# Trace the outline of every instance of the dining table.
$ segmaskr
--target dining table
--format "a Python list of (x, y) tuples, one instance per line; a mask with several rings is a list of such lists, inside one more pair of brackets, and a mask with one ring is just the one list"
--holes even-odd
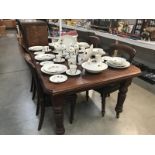
[(133, 78), (137, 76), (141, 73), (141, 70), (137, 67), (131, 64), (130, 67), (123, 69), (116, 69), (108, 67), (109, 68), (105, 70), (100, 73), (95, 74), (89, 73), (84, 69), (80, 66), (78, 66), (81, 71), (81, 74), (77, 76), (68, 76), (68, 80), (62, 83), (53, 83), (49, 81), (49, 77), (51, 76), (44, 73), (42, 73), (41, 68), (42, 67), (37, 60), (33, 59), (35, 55), (31, 52), (29, 51), (34, 62), (35, 63), (37, 72), (41, 81), (41, 84), (45, 93), (49, 94), (51, 99), (53, 111), (54, 113), (54, 117), (56, 129), (55, 128), (56, 134), (63, 134), (65, 133), (64, 120), (64, 103), (65, 105), (66, 96), (69, 96), (70, 103), (75, 102), (77, 97), (76, 94), (80, 92), (89, 90), (103, 87), (113, 83), (119, 82), (120, 84), (117, 101), (115, 109), (116, 113), (116, 115), (119, 115), (123, 110), (123, 104), (125, 100), (127, 94), (128, 88), (131, 83)]

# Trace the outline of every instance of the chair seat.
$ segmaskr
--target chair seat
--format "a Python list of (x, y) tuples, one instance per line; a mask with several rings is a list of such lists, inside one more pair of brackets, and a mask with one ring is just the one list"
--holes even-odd
[(119, 89), (120, 85), (120, 83), (114, 83), (100, 88), (94, 89), (94, 90), (102, 94), (103, 93), (108, 94), (113, 92)]

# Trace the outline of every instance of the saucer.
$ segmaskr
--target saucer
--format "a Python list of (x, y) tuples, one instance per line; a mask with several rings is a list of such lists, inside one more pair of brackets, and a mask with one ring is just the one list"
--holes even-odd
[(57, 63), (61, 63), (65, 62), (65, 59), (63, 58), (62, 57), (60, 61), (56, 60), (58, 59), (53, 59), (53, 61)]
[(44, 61), (40, 62), (40, 64), (41, 66), (49, 64), (53, 64), (55, 62), (51, 61)]
[(70, 70), (69, 68), (66, 72), (66, 74), (72, 76), (76, 76), (81, 74), (81, 71), (79, 70), (78, 69), (74, 75)]
[(49, 81), (55, 83), (60, 83), (64, 82), (69, 78), (65, 75), (57, 74), (58, 75), (54, 75), (49, 78)]

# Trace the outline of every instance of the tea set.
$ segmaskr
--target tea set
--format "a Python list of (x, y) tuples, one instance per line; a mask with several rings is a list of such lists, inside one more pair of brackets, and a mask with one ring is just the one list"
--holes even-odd
[[(49, 46), (34, 46), (29, 48), (29, 50), (33, 51), (35, 55), (35, 59), (43, 62), (40, 62), (41, 67), (41, 71), (46, 74), (52, 75), (54, 75), (49, 78), (50, 81), (55, 83), (59, 83), (63, 82), (67, 80), (66, 75), (62, 75), (62, 73), (65, 73), (70, 76), (76, 76), (81, 74), (81, 70), (78, 69), (78, 65), (81, 65), (83, 69), (90, 73), (99, 73), (108, 68), (108, 66), (115, 68), (126, 68), (130, 66), (129, 62), (122, 58), (122, 59), (118, 57), (113, 58), (108, 56), (103, 56), (106, 54), (102, 48), (93, 48), (93, 45), (89, 45), (88, 43), (84, 42), (79, 42), (75, 41), (75, 37), (74, 39), (69, 36), (65, 37), (58, 40), (57, 42), (49, 43)], [(52, 48), (53, 49), (55, 49), (51, 51), (55, 54), (48, 54), (45, 52), (50, 52)], [(69, 68), (68, 69), (66, 65), (59, 63), (64, 63), (66, 60)]]

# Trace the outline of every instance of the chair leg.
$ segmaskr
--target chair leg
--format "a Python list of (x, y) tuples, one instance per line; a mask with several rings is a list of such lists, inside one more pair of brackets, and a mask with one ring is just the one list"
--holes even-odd
[(35, 82), (33, 88), (32, 99), (34, 100), (36, 92), (36, 89)]
[(74, 114), (76, 102), (72, 102), (74, 103), (70, 103), (70, 124), (72, 124), (74, 119)]
[(86, 93), (86, 99), (88, 102), (89, 98), (89, 90), (87, 90)]
[(39, 113), (40, 107), (40, 98), (38, 93), (37, 95), (37, 102), (36, 115), (40, 114)]
[(30, 92), (32, 92), (34, 86), (34, 82), (33, 77), (32, 75), (31, 84)]
[(45, 102), (44, 104), (45, 99), (44, 97), (43, 102), (41, 102), (41, 112), (39, 121), (38, 130), (38, 132), (41, 128), (44, 120), (45, 110)]
[(106, 100), (106, 95), (105, 94), (101, 94), (101, 101), (102, 99), (101, 103), (102, 102), (101, 106), (102, 104), (101, 109), (102, 117), (104, 117), (105, 113), (105, 106), (106, 102), (105, 98)]

